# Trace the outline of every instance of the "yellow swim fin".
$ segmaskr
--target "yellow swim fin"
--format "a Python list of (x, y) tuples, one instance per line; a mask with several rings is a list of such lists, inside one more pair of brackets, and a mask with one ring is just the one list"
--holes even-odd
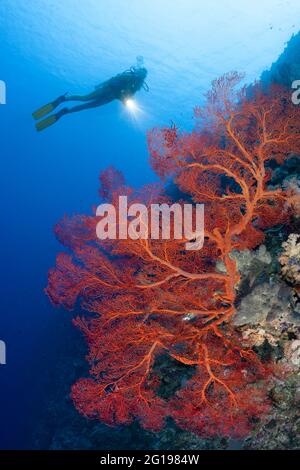
[(32, 114), (32, 115), (35, 120), (39, 120), (40, 119), (51, 112), (62, 103), (67, 99), (65, 98), (66, 94), (64, 94), (52, 102), (47, 104), (40, 108)]
[(36, 127), (37, 131), (41, 131), (47, 128), (57, 122), (60, 116), (58, 114), (54, 114), (41, 121), (37, 123), (36, 122)]
[(35, 120), (37, 120), (43, 117), (49, 113), (54, 109), (52, 103), (50, 103), (42, 107), (33, 113), (32, 116), (33, 116)]

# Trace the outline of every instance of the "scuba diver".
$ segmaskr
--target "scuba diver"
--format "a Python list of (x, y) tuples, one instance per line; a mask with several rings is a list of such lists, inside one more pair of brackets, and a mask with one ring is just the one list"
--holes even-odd
[(41, 131), (54, 124), (64, 115), (80, 111), (105, 105), (115, 100), (120, 100), (125, 104), (133, 95), (143, 87), (147, 92), (149, 89), (145, 81), (147, 75), (147, 71), (145, 67), (141, 66), (141, 59), (137, 57), (138, 63), (134, 66), (122, 73), (115, 76), (95, 87), (94, 91), (86, 95), (72, 95), (64, 94), (52, 102), (45, 105), (33, 113), (34, 120), (39, 120), (57, 108), (60, 104), (71, 101), (79, 101), (85, 103), (69, 108), (65, 107), (56, 113), (36, 123), (36, 127), (37, 131)]

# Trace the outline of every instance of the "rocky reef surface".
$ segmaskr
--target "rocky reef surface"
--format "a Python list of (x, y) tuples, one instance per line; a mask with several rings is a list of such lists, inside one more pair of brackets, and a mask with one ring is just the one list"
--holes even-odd
[(253, 253), (241, 253), (240, 257), (243, 264), (248, 257), (249, 263), (243, 274), (241, 286), (245, 283), (248, 287), (252, 282), (252, 286), (246, 295), (242, 297), (233, 321), (245, 340), (250, 344), (263, 361), (273, 360), (283, 372), (275, 380), (269, 394), (271, 405), (270, 413), (262, 419), (253, 432), (243, 443), (243, 447), (249, 449), (300, 449), (300, 314), (299, 303), (295, 298), (293, 286), (288, 284), (283, 280), (284, 276), (277, 254), (267, 251), (266, 246), (262, 246)]

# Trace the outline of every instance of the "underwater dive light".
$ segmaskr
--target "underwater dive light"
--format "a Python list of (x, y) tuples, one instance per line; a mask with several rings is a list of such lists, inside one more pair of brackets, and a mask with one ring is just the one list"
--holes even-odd
[(128, 109), (132, 112), (136, 111), (138, 108), (136, 103), (133, 99), (129, 98), (125, 100), (125, 104)]

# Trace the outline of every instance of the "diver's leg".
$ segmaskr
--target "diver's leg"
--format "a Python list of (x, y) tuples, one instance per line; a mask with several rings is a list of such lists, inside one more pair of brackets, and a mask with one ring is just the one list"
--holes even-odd
[(102, 106), (109, 103), (109, 102), (113, 101), (113, 98), (109, 96), (105, 97), (102, 97), (102, 99), (98, 99), (93, 101), (90, 101), (81, 105), (78, 105), (71, 108), (64, 108), (57, 114), (61, 113), (61, 115), (77, 112), (87, 109), (89, 109)]
[(94, 107), (100, 106), (101, 105), (97, 102), (93, 101), (94, 102), (90, 102), (80, 105), (76, 106), (72, 108), (63, 108), (59, 111), (56, 113), (51, 115), (47, 118), (41, 121), (36, 124), (36, 130), (41, 131), (47, 128), (55, 123), (65, 115), (71, 113)]
[(36, 130), (41, 131), (52, 125), (57, 122), (60, 118), (67, 114), (78, 112), (83, 110), (92, 108), (99, 107), (112, 101), (113, 101), (113, 98), (107, 96), (101, 100), (93, 101), (88, 102), (81, 105), (75, 106), (71, 108), (63, 108), (59, 111), (56, 113), (51, 115), (47, 118), (41, 121), (36, 124)]
[(65, 101), (83, 101), (81, 102), (100, 100), (108, 94), (111, 94), (108, 92), (110, 91), (105, 88), (100, 87), (96, 89), (92, 92), (88, 94), (84, 95), (66, 95), (65, 97)]
[(61, 104), (68, 101), (79, 101), (83, 102), (98, 101), (99, 105), (107, 103), (111, 101), (115, 98), (112, 93), (112, 90), (108, 87), (103, 86), (96, 89), (92, 92), (86, 95), (67, 95), (67, 93), (59, 97), (52, 102), (47, 104), (33, 113), (33, 117), (37, 120), (40, 119), (51, 112), (55, 109)]
[(94, 92), (91, 93), (86, 95), (68, 95), (65, 97), (65, 101), (81, 101), (85, 102), (86, 101), (90, 101), (94, 99)]

